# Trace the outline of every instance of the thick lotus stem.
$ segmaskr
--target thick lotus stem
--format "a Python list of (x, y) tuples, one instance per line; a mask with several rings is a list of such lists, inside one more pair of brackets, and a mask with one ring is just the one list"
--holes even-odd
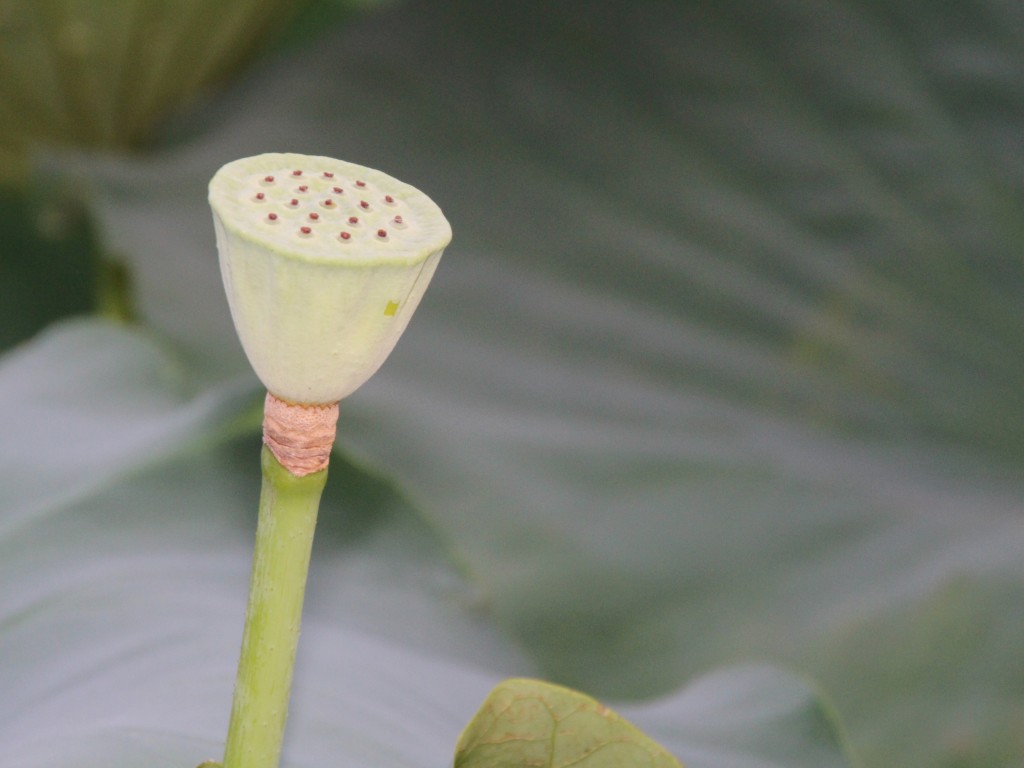
[(224, 768), (277, 768), (282, 748), (308, 568), (321, 494), (327, 478), (326, 469), (298, 478), (281, 465), (267, 447), (262, 455), (263, 480), (247, 612), (224, 759)]

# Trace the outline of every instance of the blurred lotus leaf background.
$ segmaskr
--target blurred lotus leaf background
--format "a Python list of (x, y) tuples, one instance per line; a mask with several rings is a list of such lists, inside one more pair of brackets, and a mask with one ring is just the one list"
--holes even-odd
[(380, 373), (344, 403), (313, 563), (285, 760), (288, 766), (425, 766), (449, 763), (460, 730), (501, 677), (536, 675), (605, 699), (693, 768), (888, 766), (1021, 768), (1024, 751), (1024, 5), (993, 0), (959, 3), (775, 0), (760, 3), (639, 0), (492, 3), (450, 0), (373, 3), (40, 0), (0, 6), (0, 308), (0, 409), (0, 762), (11, 768), (192, 766), (222, 750), (242, 622), (258, 489), (260, 391), (235, 339), (220, 282), (205, 184), (224, 162), (268, 150), (323, 154), (379, 168), (423, 189), (445, 210), (456, 236), (410, 329)]

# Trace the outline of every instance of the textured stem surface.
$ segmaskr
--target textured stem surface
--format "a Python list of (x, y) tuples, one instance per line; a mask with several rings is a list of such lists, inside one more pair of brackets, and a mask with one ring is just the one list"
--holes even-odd
[(294, 476), (280, 464), (268, 448), (264, 447), (262, 454), (262, 488), (249, 599), (223, 768), (277, 768), (281, 751), (310, 554), (320, 499), (327, 475), (327, 469), (301, 477)]
[(286, 402), (268, 392), (265, 399), (263, 424), (264, 442), (284, 468), (293, 474), (300, 477), (320, 471), (327, 467), (335, 439), (339, 408), (338, 403), (319, 405), (297, 405)]

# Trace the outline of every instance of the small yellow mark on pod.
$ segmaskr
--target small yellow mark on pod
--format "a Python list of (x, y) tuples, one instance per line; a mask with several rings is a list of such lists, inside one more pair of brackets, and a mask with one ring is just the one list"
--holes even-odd
[(399, 304), (398, 302), (389, 301), (384, 311), (384, 316), (394, 316), (398, 310)]

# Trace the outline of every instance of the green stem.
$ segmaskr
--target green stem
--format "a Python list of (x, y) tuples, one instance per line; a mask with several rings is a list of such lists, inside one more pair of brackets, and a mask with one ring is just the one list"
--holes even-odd
[(264, 447), (261, 462), (263, 479), (249, 599), (223, 768), (277, 768), (282, 744), (308, 568), (320, 497), (326, 481), (327, 470), (298, 478), (283, 467), (268, 449)]

